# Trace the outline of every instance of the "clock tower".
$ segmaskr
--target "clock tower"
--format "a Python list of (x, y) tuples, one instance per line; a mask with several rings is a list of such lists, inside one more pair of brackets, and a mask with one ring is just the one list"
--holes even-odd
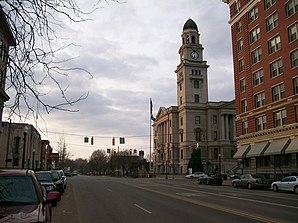
[(200, 105), (208, 103), (208, 93), (207, 68), (209, 67), (203, 59), (203, 48), (200, 42), (200, 36), (197, 25), (192, 19), (188, 19), (183, 27), (182, 40), (182, 45), (179, 50), (180, 58), (180, 63), (177, 67), (176, 71), (177, 77), (177, 103), (179, 108), (190, 106), (192, 107), (196, 107)]

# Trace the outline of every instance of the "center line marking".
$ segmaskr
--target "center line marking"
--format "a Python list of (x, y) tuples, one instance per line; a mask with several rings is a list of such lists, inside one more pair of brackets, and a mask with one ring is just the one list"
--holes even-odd
[(153, 213), (148, 210), (142, 207), (137, 204), (134, 204), (135, 206), (144, 211), (148, 213), (148, 214), (152, 214)]

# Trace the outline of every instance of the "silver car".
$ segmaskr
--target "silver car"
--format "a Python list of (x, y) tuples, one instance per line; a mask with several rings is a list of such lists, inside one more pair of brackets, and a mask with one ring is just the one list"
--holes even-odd
[(250, 174), (244, 174), (240, 176), (240, 178), (232, 180), (232, 185), (234, 188), (239, 187), (244, 187), (249, 189), (258, 188), (270, 188), (272, 181), (260, 175)]
[(288, 176), (279, 181), (273, 182), (271, 185), (271, 189), (273, 189), (273, 191), (278, 192), (279, 190), (295, 192), (293, 193), (298, 194), (298, 176)]
[(202, 172), (195, 172), (195, 173), (187, 175), (186, 176), (187, 179), (193, 179), (194, 178), (195, 179), (206, 178), (208, 175)]

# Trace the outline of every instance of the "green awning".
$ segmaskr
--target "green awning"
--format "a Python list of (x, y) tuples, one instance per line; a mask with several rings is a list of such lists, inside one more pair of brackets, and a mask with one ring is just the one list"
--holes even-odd
[(247, 154), (246, 157), (255, 157), (262, 156), (264, 152), (265, 148), (266, 149), (269, 142), (267, 141), (263, 141), (265, 142), (260, 142), (256, 143), (253, 145), (251, 145), (251, 149), (250, 150)]
[(291, 141), (289, 145), (285, 151), (286, 154), (293, 153), (298, 153), (298, 136), (297, 136), (293, 139), (291, 139)]
[(243, 145), (238, 148), (237, 151), (233, 157), (234, 159), (245, 158), (246, 154), (249, 150), (250, 149), (250, 145), (249, 144), (247, 145)]
[(264, 156), (271, 155), (276, 155), (283, 154), (284, 152), (284, 150), (289, 143), (289, 138), (285, 138), (281, 139), (277, 139), (272, 141), (264, 153)]

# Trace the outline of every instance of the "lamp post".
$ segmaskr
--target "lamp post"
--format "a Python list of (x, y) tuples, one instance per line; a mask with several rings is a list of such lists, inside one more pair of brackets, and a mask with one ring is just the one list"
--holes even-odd
[(6, 169), (8, 166), (8, 160), (9, 162), (8, 158), (10, 143), (10, 138), (11, 124), (11, 119), (8, 125), (8, 129), (7, 140), (6, 152), (5, 167)]
[(25, 163), (25, 156), (26, 144), (26, 140), (28, 132), (28, 128), (27, 124), (24, 128), (24, 140), (23, 138), (24, 142), (23, 147), (22, 160), (22, 164), (21, 168), (24, 169)]

